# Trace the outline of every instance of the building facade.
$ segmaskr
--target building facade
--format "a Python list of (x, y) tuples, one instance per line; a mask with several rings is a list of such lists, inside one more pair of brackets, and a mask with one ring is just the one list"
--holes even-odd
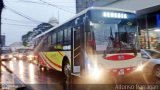
[(1, 35), (1, 43), (2, 47), (5, 46), (5, 35)]
[(156, 6), (144, 9), (137, 11), (138, 18), (138, 22), (139, 26), (138, 24), (140, 31), (140, 38), (141, 48), (150, 49), (160, 50), (160, 5)]

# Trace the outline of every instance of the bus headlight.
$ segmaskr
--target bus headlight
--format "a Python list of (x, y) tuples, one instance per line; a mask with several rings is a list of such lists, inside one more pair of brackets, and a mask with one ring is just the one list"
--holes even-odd
[(102, 73), (101, 69), (96, 66), (91, 67), (90, 63), (89, 65), (88, 63), (88, 71), (89, 69), (88, 73), (89, 71), (89, 76), (91, 79), (98, 80), (101, 78), (102, 74)]
[(101, 73), (100, 69), (96, 68), (95, 67), (91, 73), (93, 79), (94, 77), (95, 80), (99, 80), (101, 77)]

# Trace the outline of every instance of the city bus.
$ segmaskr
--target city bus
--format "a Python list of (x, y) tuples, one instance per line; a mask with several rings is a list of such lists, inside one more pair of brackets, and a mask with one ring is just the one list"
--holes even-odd
[(33, 39), (34, 41), (35, 48), (34, 50), (37, 57), (39, 67), (45, 67), (60, 71), (66, 76), (64, 77), (70, 77), (71, 75), (82, 76), (88, 76), (97, 79), (103, 77), (100, 75), (112, 75), (119, 76), (124, 75), (124, 76), (132, 73), (139, 69), (141, 62), (140, 58), (141, 58), (139, 51), (138, 30), (137, 26), (136, 15), (134, 11), (132, 11), (117, 9), (98, 7), (91, 7), (81, 12), (71, 19), (57, 26), (52, 28), (41, 34), (37, 36)]

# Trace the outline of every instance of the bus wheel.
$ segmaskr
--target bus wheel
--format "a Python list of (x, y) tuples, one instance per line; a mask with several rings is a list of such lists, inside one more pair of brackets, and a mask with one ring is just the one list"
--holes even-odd
[(65, 62), (63, 68), (63, 73), (65, 77), (65, 80), (69, 80), (69, 79), (71, 75), (71, 68), (69, 62)]
[(155, 66), (154, 71), (154, 75), (156, 78), (160, 78), (160, 66), (158, 65), (159, 66)]

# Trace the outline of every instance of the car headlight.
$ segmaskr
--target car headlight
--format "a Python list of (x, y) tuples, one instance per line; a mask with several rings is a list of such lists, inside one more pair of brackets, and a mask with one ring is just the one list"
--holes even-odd
[(1, 55), (1, 59), (4, 59), (4, 57), (5, 56)]
[(34, 55), (30, 55), (27, 57), (32, 58), (34, 57)]
[(22, 58), (23, 54), (22, 56), (21, 54), (17, 57)]
[(13, 56), (14, 55), (9, 55), (9, 58), (12, 58)]
[(33, 60), (34, 56), (35, 55), (29, 55), (27, 56), (28, 60)]

